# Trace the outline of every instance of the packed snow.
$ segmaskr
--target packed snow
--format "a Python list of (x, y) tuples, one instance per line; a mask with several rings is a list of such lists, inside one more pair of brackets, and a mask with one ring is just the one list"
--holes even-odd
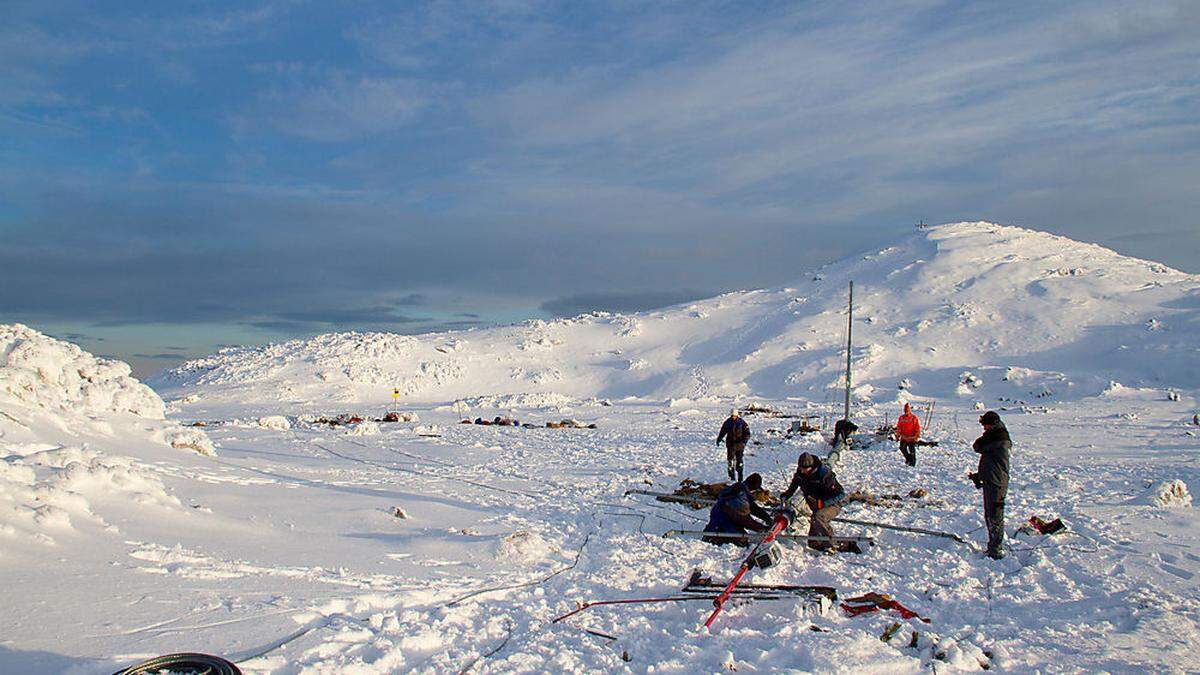
[[(169, 405), (128, 376), (128, 369), (17, 325), (0, 330), (0, 567), (8, 590), (0, 619), (0, 672), (109, 673), (155, 654), (196, 651), (225, 655), (248, 673), (527, 672), (1034, 672), (1192, 672), (1200, 669), (1200, 525), (1190, 495), (1200, 484), (1200, 427), (1193, 423), (1200, 366), (1200, 278), (1052, 235), (985, 223), (960, 223), (919, 230), (886, 248), (828, 265), (791, 288), (741, 292), (639, 315), (605, 314), (440, 335), (336, 334), (262, 347), (235, 348), (186, 364), (151, 381)], [(800, 451), (828, 454), (828, 435), (786, 433), (801, 415), (829, 430), (840, 412), (847, 281), (855, 280), (854, 418), (861, 428), (838, 473), (846, 488), (889, 498), (849, 505), (843, 517), (953, 532), (970, 543), (840, 523), (837, 532), (876, 538), (864, 554), (821, 554), (787, 543), (781, 565), (749, 574), (750, 582), (832, 585), (843, 599), (871, 591), (889, 594), (929, 622), (886, 611), (855, 617), (792, 599), (735, 602), (707, 632), (708, 601), (598, 606), (556, 623), (551, 620), (589, 601), (675, 596), (695, 569), (723, 583), (733, 575), (745, 550), (661, 536), (668, 529), (702, 529), (707, 514), (627, 490), (672, 491), (682, 479), (725, 480), (724, 450), (713, 443), (730, 407), (754, 408), (746, 470), (761, 472), (773, 493), (785, 487)], [(980, 498), (969, 479), (980, 410), (998, 409), (1015, 440), (1007, 511), (1010, 555), (1000, 562), (984, 558)], [(874, 435), (908, 400), (928, 424), (915, 468), (906, 467), (893, 442)], [(1067, 532), (1041, 536), (1026, 524), (1031, 516), (1065, 521)], [(530, 427), (460, 424), (497, 416), (515, 417)], [(546, 428), (564, 418), (595, 423), (596, 428)]]

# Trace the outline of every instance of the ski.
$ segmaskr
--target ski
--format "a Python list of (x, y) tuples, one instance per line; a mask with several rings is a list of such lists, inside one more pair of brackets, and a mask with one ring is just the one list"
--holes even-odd
[[(751, 541), (758, 537), (760, 533), (747, 534), (712, 532), (708, 532), (697, 530), (680, 530), (669, 530), (662, 535), (667, 538), (708, 538), (732, 541)], [(773, 538), (783, 541), (814, 542), (824, 542), (834, 544), (849, 543), (853, 542), (862, 545), (874, 545), (874, 538), (862, 536), (839, 536), (829, 537), (802, 535), (780, 534)]]
[[(652, 604), (709, 600), (715, 602), (722, 596), (715, 588), (703, 594), (692, 594), (680, 596), (673, 596), (646, 598), (638, 598), (592, 601), (581, 603), (573, 610), (552, 619), (550, 623), (558, 623), (590, 608), (600, 606), (631, 604)], [(775, 600), (786, 599), (786, 594), (760, 592), (755, 594), (739, 595), (738, 600)]]
[[(760, 592), (760, 591), (808, 595), (821, 595), (835, 602), (838, 598), (836, 589), (828, 586), (776, 584), (756, 584), (750, 583), (740, 585), (734, 592)], [(686, 592), (709, 592), (722, 586), (713, 581), (710, 577), (703, 576), (699, 570), (695, 570), (682, 590)]]
[(952, 533), (926, 529), (922, 528), (892, 525), (877, 522), (843, 518), (834, 518), (833, 522), (859, 525), (904, 532), (934, 536), (950, 539), (960, 543), (966, 543), (966, 540), (959, 535)]
[(714, 504), (716, 500), (705, 497), (697, 496), (678, 495), (671, 493), (664, 493), (638, 489), (633, 489), (625, 492), (625, 495), (636, 494), (651, 496), (655, 497), (657, 501), (672, 503), (679, 503), (691, 505), (695, 508), (707, 507)]

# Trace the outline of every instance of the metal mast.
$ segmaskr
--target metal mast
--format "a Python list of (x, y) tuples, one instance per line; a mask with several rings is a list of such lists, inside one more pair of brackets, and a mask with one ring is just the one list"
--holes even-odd
[(849, 281), (849, 303), (846, 356), (846, 385), (844, 407), (844, 415), (843, 419), (849, 421), (850, 413), (850, 393), (852, 384), (851, 373), (852, 324), (853, 318), (853, 281)]

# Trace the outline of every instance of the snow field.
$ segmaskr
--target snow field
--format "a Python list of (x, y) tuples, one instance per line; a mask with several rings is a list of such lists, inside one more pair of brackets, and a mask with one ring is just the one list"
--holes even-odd
[[(155, 379), (169, 406), (122, 367), (20, 326), (0, 326), (0, 567), (9, 589), (0, 619), (0, 672), (109, 673), (149, 655), (190, 650), (224, 654), (250, 673), (546, 672), (1193, 672), (1200, 669), (1200, 525), (1189, 495), (1200, 487), (1196, 425), (1198, 278), (1052, 235), (985, 223), (958, 223), (917, 232), (886, 248), (821, 269), (791, 288), (741, 292), (635, 316), (605, 314), (440, 335), (337, 334), (276, 345), (228, 349)], [(751, 573), (750, 582), (832, 585), (845, 598), (871, 591), (890, 594), (930, 623), (885, 612), (852, 618), (791, 599), (731, 604), (710, 633), (700, 627), (710, 608), (705, 601), (594, 607), (556, 624), (551, 620), (590, 600), (673, 596), (695, 568), (722, 582), (738, 568), (743, 550), (660, 536), (667, 529), (702, 529), (708, 513), (628, 495), (628, 488), (671, 490), (683, 479), (724, 480), (724, 451), (712, 442), (728, 409), (755, 403), (830, 423), (840, 403), (845, 284), (856, 280), (854, 419), (863, 430), (838, 473), (846, 489), (904, 496), (919, 486), (927, 496), (848, 506), (845, 517), (962, 533), (971, 544), (840, 523), (838, 533), (873, 535), (878, 544), (860, 556), (818, 554), (790, 544), (780, 566)], [(965, 476), (976, 464), (970, 447), (981, 409), (999, 409), (1015, 439), (1008, 505), (1009, 557), (998, 562), (984, 558), (980, 496)], [(782, 438), (792, 419), (752, 415), (746, 471), (760, 471), (773, 492), (784, 488), (801, 451), (828, 452), (820, 436)], [(868, 432), (896, 416), (904, 400), (934, 419), (914, 470)], [(597, 423), (597, 430), (458, 425), (459, 419), (497, 415), (539, 424), (569, 418)], [(351, 413), (374, 419), (393, 409), (392, 390), (401, 390), (403, 422), (329, 426), (315, 418)], [(1018, 531), (1031, 516), (1064, 518), (1070, 531), (1047, 538)], [(895, 621), (902, 625), (890, 642), (880, 638)]]

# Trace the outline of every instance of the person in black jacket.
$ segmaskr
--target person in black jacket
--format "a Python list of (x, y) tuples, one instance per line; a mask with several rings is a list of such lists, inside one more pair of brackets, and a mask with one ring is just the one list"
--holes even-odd
[[(816, 537), (834, 537), (832, 522), (848, 499), (847, 495), (830, 467), (822, 463), (818, 457), (806, 452), (799, 456), (796, 470), (789, 486), (780, 496), (786, 504), (798, 490), (803, 494), (812, 513), (810, 517), (809, 536)], [(807, 545), (818, 550), (828, 550), (832, 545), (826, 541), (810, 541)], [(842, 551), (861, 552), (856, 544), (851, 543), (837, 548)]]
[[(762, 488), (761, 474), (753, 473), (744, 481), (735, 483), (725, 488), (717, 495), (717, 499), (710, 512), (710, 518), (704, 532), (714, 532), (744, 534), (748, 531), (766, 531), (773, 520), (772, 515), (756, 503), (752, 493)], [(704, 538), (706, 542), (719, 544), (730, 542), (726, 539)], [(733, 541), (744, 545), (744, 542)]]
[(1009, 480), (1009, 466), (1011, 446), (1011, 438), (1005, 425), (996, 411), (988, 411), (978, 418), (984, 430), (982, 435), (973, 442), (973, 449), (980, 455), (977, 473), (968, 474), (978, 489), (982, 489), (985, 524), (988, 532), (988, 543), (987, 556), (997, 560), (1003, 558), (1004, 526), (1004, 509)]
[(748, 424), (742, 419), (737, 410), (733, 409), (728, 419), (723, 423), (716, 441), (718, 447), (724, 439), (726, 444), (727, 454), (727, 465), (729, 480), (734, 480), (735, 476), (740, 483), (743, 479), (743, 454), (751, 433)]

